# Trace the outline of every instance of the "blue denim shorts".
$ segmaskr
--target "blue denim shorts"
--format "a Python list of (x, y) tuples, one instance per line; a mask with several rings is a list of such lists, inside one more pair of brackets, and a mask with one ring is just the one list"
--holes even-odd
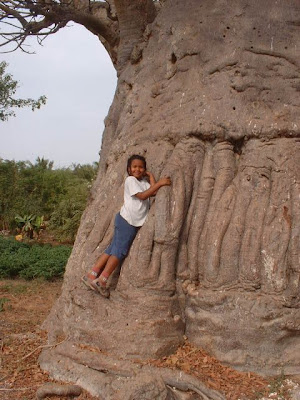
[(137, 233), (139, 228), (131, 225), (118, 213), (115, 218), (115, 222), (114, 233), (113, 238), (111, 243), (104, 252), (109, 255), (112, 255), (116, 257), (120, 260), (124, 259), (127, 255), (134, 239)]

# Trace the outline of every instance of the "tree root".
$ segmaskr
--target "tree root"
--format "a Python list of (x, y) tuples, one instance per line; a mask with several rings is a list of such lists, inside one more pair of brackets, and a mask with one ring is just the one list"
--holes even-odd
[(52, 396), (76, 397), (80, 396), (81, 392), (82, 394), (82, 388), (77, 385), (68, 385), (50, 384), (46, 384), (42, 386), (37, 390), (36, 395), (37, 400), (41, 400), (47, 397)]
[[(193, 391), (198, 394), (202, 396), (203, 400), (225, 400), (225, 397), (220, 393), (215, 390), (211, 389), (207, 387), (198, 379), (182, 371), (168, 369), (164, 368), (160, 368), (156, 373), (160, 373), (159, 374), (167, 386), (175, 387), (180, 390), (185, 391), (189, 391), (187, 390)], [(152, 366), (151, 369), (155, 369)]]
[(150, 376), (154, 378), (162, 379), (165, 385), (184, 392), (191, 391), (199, 395), (202, 400), (225, 400), (225, 396), (219, 392), (209, 388), (197, 378), (182, 371), (165, 368), (161, 368), (150, 365), (126, 360), (121, 360), (116, 357), (98, 352), (91, 352), (86, 349), (82, 349), (71, 343), (65, 343), (50, 352), (61, 360), (65, 359), (67, 363), (71, 361), (84, 366), (99, 373), (103, 376), (108, 376), (121, 380), (127, 381), (132, 379), (138, 382), (143, 380), (136, 379), (143, 375)]
[(65, 338), (65, 339), (58, 343), (55, 343), (51, 345), (41, 345), (37, 347), (32, 351), (23, 357), (19, 360), (17, 361), (20, 362), (26, 359), (36, 352), (37, 351), (41, 349), (48, 348), (52, 348), (61, 344), (67, 340), (67, 338)]

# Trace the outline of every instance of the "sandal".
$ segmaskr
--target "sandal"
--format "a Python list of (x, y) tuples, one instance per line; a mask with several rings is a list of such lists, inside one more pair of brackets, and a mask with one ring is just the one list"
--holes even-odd
[(98, 290), (93, 286), (93, 280), (89, 279), (85, 274), (81, 279), (82, 282), (90, 289), (94, 291)]
[(106, 286), (102, 286), (98, 280), (95, 280), (90, 283), (95, 291), (98, 291), (99, 294), (106, 298), (109, 298), (110, 296), (110, 290)]

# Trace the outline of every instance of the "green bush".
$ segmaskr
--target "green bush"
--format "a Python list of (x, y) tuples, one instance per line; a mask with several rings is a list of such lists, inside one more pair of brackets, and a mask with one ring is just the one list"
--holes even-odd
[(34, 244), (20, 243), (12, 239), (0, 237), (0, 278), (14, 278), (18, 277), (26, 279), (42, 278), (48, 280), (52, 280), (56, 278), (60, 278), (64, 275), (65, 266), (72, 250), (70, 246), (61, 245), (57, 246)]
[(85, 209), (91, 186), (97, 172), (98, 167), (97, 163), (83, 165), (75, 164), (69, 168), (54, 169), (53, 161), (38, 157), (34, 164), (28, 161), (13, 161), (0, 159), (0, 230), (6, 230), (13, 231), (17, 228), (22, 228), (27, 221), (27, 231), (32, 236), (37, 220), (28, 221), (29, 217), (38, 216), (44, 216), (48, 232), (58, 240), (62, 241), (73, 242), (76, 235), (82, 213)]

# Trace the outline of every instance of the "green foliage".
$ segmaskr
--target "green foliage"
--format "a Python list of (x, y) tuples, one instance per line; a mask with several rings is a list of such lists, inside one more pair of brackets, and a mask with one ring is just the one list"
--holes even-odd
[(68, 186), (67, 191), (65, 195), (61, 200), (52, 214), (50, 220), (49, 228), (53, 230), (56, 234), (59, 237), (63, 240), (68, 240), (74, 241), (80, 221), (83, 212), (86, 204), (86, 200), (88, 191), (88, 184), (86, 183), (80, 185), (76, 184)]
[(33, 224), (36, 217), (35, 215), (26, 215), (22, 217), (19, 215), (18, 214), (15, 218), (15, 220), (20, 228), (21, 228), (22, 232), (27, 234), (28, 237), (33, 238)]
[(53, 169), (53, 162), (39, 157), (34, 164), (27, 161), (18, 162), (0, 159), (0, 230), (11, 230), (17, 227), (28, 226), (27, 232), (38, 231), (45, 222), (48, 229), (60, 240), (73, 241), (77, 231), (82, 213), (85, 207), (92, 181), (96, 175), (98, 165), (95, 163), (91, 165), (74, 165), (70, 168), (58, 169)]
[(6, 69), (8, 65), (6, 62), (2, 61), (0, 64), (0, 120), (5, 121), (10, 117), (15, 115), (14, 108), (21, 108), (29, 106), (32, 108), (32, 111), (41, 107), (41, 105), (46, 103), (46, 96), (41, 96), (38, 100), (28, 99), (19, 99), (13, 98), (16, 92), (18, 87), (18, 82), (13, 79), (12, 75), (6, 73)]
[(42, 228), (43, 228), (45, 224), (44, 223), (44, 216), (36, 216), (33, 222), (33, 226), (34, 232), (35, 230), (38, 234), (39, 232)]
[(62, 277), (64, 273), (64, 269), (71, 252), (71, 247), (62, 245), (58, 246), (31, 244), (20, 243), (12, 239), (4, 238), (0, 237), (0, 278), (14, 278), (18, 277), (26, 279), (42, 278), (47, 280), (51, 280)]
[(44, 225), (44, 216), (27, 215), (23, 216), (18, 215), (14, 217), (17, 224), (17, 225), (21, 230), (21, 232), (26, 234), (29, 238), (33, 239), (33, 233), (36, 232), (38, 236), (41, 229)]
[(96, 171), (98, 167), (98, 163), (94, 162), (93, 164), (86, 164), (82, 165), (78, 164), (73, 164), (71, 167), (72, 170), (74, 175), (78, 177), (80, 179), (82, 179), (88, 182), (92, 182), (95, 177), (95, 171)]

